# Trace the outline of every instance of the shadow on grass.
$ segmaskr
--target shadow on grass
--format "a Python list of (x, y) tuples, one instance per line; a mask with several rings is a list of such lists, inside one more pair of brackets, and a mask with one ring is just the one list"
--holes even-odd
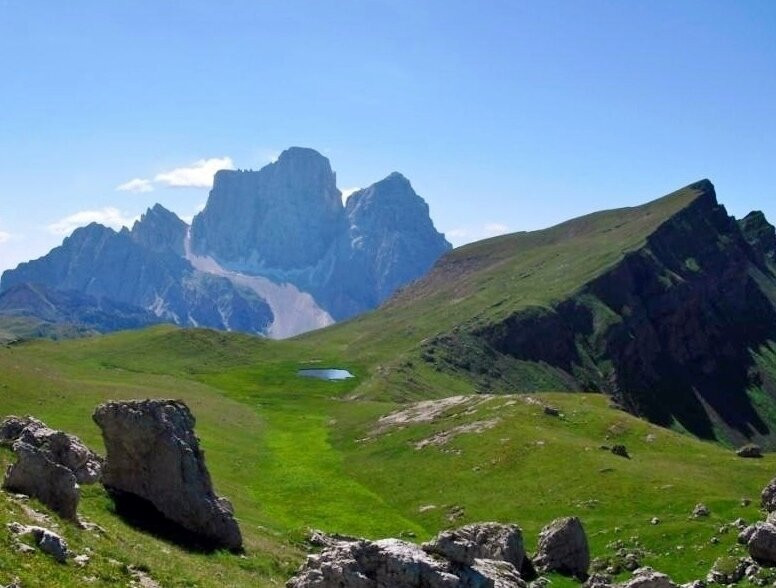
[(114, 511), (124, 522), (140, 531), (154, 536), (159, 539), (176, 545), (189, 552), (209, 554), (224, 549), (222, 545), (200, 534), (192, 532), (181, 525), (167, 518), (149, 501), (133, 494), (109, 488), (105, 488), (113, 501)]

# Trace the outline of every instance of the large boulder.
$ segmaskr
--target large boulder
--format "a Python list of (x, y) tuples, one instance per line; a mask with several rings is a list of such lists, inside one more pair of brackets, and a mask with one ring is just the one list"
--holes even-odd
[(184, 402), (170, 400), (134, 401), (111, 402), (98, 406), (93, 417), (102, 431), (107, 453), (102, 483), (117, 501), (140, 499), (148, 502), (165, 517), (212, 546), (238, 550), (242, 548), (241, 533), (228, 500), (216, 496), (198, 439), (194, 432), (195, 419)]
[(79, 487), (74, 473), (68, 468), (53, 461), (45, 451), (22, 441), (16, 441), (13, 446), (13, 450), (18, 460), (8, 468), (3, 483), (3, 488), (10, 491), (25, 494), (36, 498), (56, 512), (64, 518), (76, 520), (77, 508), (80, 497)]
[(755, 525), (753, 530), (749, 535), (747, 543), (747, 548), (751, 557), (760, 563), (771, 565), (776, 565), (776, 525), (768, 522)]
[(520, 571), (525, 557), (521, 529), (515, 525), (508, 525), (496, 523), (479, 523), (465, 526), (456, 530), (441, 531), (432, 541), (423, 544), (422, 548), (428, 553), (440, 556), (453, 562), (471, 566), (476, 559), (486, 559), (506, 561), (514, 565)]
[(583, 579), (587, 578), (590, 561), (590, 554), (586, 534), (580, 520), (576, 517), (569, 517), (557, 519), (542, 529), (539, 535), (538, 549), (533, 561), (537, 570), (543, 573), (555, 571), (567, 575)]
[(79, 484), (89, 484), (97, 482), (101, 476), (102, 464), (101, 458), (87, 447), (78, 437), (50, 428), (40, 421), (30, 416), (24, 417), (8, 416), (0, 425), (0, 444), (13, 445), (18, 441), (22, 442), (39, 450), (50, 460), (70, 470), (74, 475)]
[(323, 550), (320, 554), (310, 555), (295, 577), (288, 581), (287, 588), (500, 588), (513, 588), (526, 586), (516, 568), (510, 562), (485, 559), (476, 559), (470, 566), (431, 556), (416, 545), (396, 539), (387, 539), (375, 542), (364, 540), (338, 542)]

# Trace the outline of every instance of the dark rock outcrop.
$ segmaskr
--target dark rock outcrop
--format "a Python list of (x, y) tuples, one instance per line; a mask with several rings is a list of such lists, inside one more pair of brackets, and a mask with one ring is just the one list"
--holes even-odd
[(537, 552), (532, 562), (537, 570), (544, 573), (553, 571), (578, 578), (583, 580), (587, 578), (590, 561), (590, 554), (586, 534), (580, 520), (576, 517), (566, 517), (568, 518), (557, 519), (542, 529), (539, 536)]
[[(720, 435), (737, 444), (760, 438), (769, 441), (776, 426), (757, 410), (750, 397), (751, 391), (776, 399), (776, 384), (771, 371), (758, 365), (756, 354), (776, 342), (776, 272), (764, 255), (771, 249), (770, 229), (749, 219), (744, 231), (717, 201), (713, 185), (707, 179), (685, 188), (696, 195), (686, 205), (660, 223), (640, 245), (625, 252), (617, 262), (594, 275), (574, 293), (548, 307), (528, 307), (494, 322), (475, 322), (463, 332), (437, 336), (435, 349), (427, 350), (443, 368), (462, 372), (467, 366), (457, 358), (477, 356), (480, 362), (469, 362), (467, 370), (482, 388), (493, 372), (498, 377), (489, 382), (494, 388), (514, 391), (522, 389), (595, 391), (609, 394), (625, 410), (665, 426), (677, 422), (697, 436), (712, 439)], [(520, 377), (508, 380), (512, 366), (524, 366), (514, 372)], [(534, 365), (533, 372), (524, 369), (527, 361)], [(538, 374), (535, 380), (525, 381), (532, 372)]]
[(746, 239), (755, 250), (766, 258), (772, 260), (776, 260), (776, 228), (768, 222), (764, 214), (760, 211), (753, 211), (742, 219), (738, 221), (740, 228)]
[(102, 483), (118, 503), (140, 499), (149, 503), (165, 517), (201, 539), (209, 546), (238, 550), (242, 548), (242, 536), (229, 501), (215, 495), (194, 428), (195, 420), (187, 406), (181, 402), (169, 400), (147, 400), (141, 401), (110, 402), (99, 406), (94, 413), (94, 419), (102, 431), (107, 453)]

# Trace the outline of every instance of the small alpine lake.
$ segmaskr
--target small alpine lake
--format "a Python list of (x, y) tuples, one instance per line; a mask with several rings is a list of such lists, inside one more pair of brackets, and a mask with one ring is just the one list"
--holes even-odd
[(355, 377), (352, 373), (347, 370), (342, 369), (326, 368), (320, 369), (322, 368), (309, 369), (305, 368), (297, 370), (297, 375), (303, 377), (314, 378), (331, 381), (337, 381), (344, 380)]

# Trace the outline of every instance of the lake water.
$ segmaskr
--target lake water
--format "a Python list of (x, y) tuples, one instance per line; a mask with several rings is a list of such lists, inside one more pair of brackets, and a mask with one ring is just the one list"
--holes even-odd
[(343, 369), (301, 369), (297, 371), (298, 376), (316, 378), (326, 380), (343, 380), (354, 377), (354, 375), (348, 371)]

